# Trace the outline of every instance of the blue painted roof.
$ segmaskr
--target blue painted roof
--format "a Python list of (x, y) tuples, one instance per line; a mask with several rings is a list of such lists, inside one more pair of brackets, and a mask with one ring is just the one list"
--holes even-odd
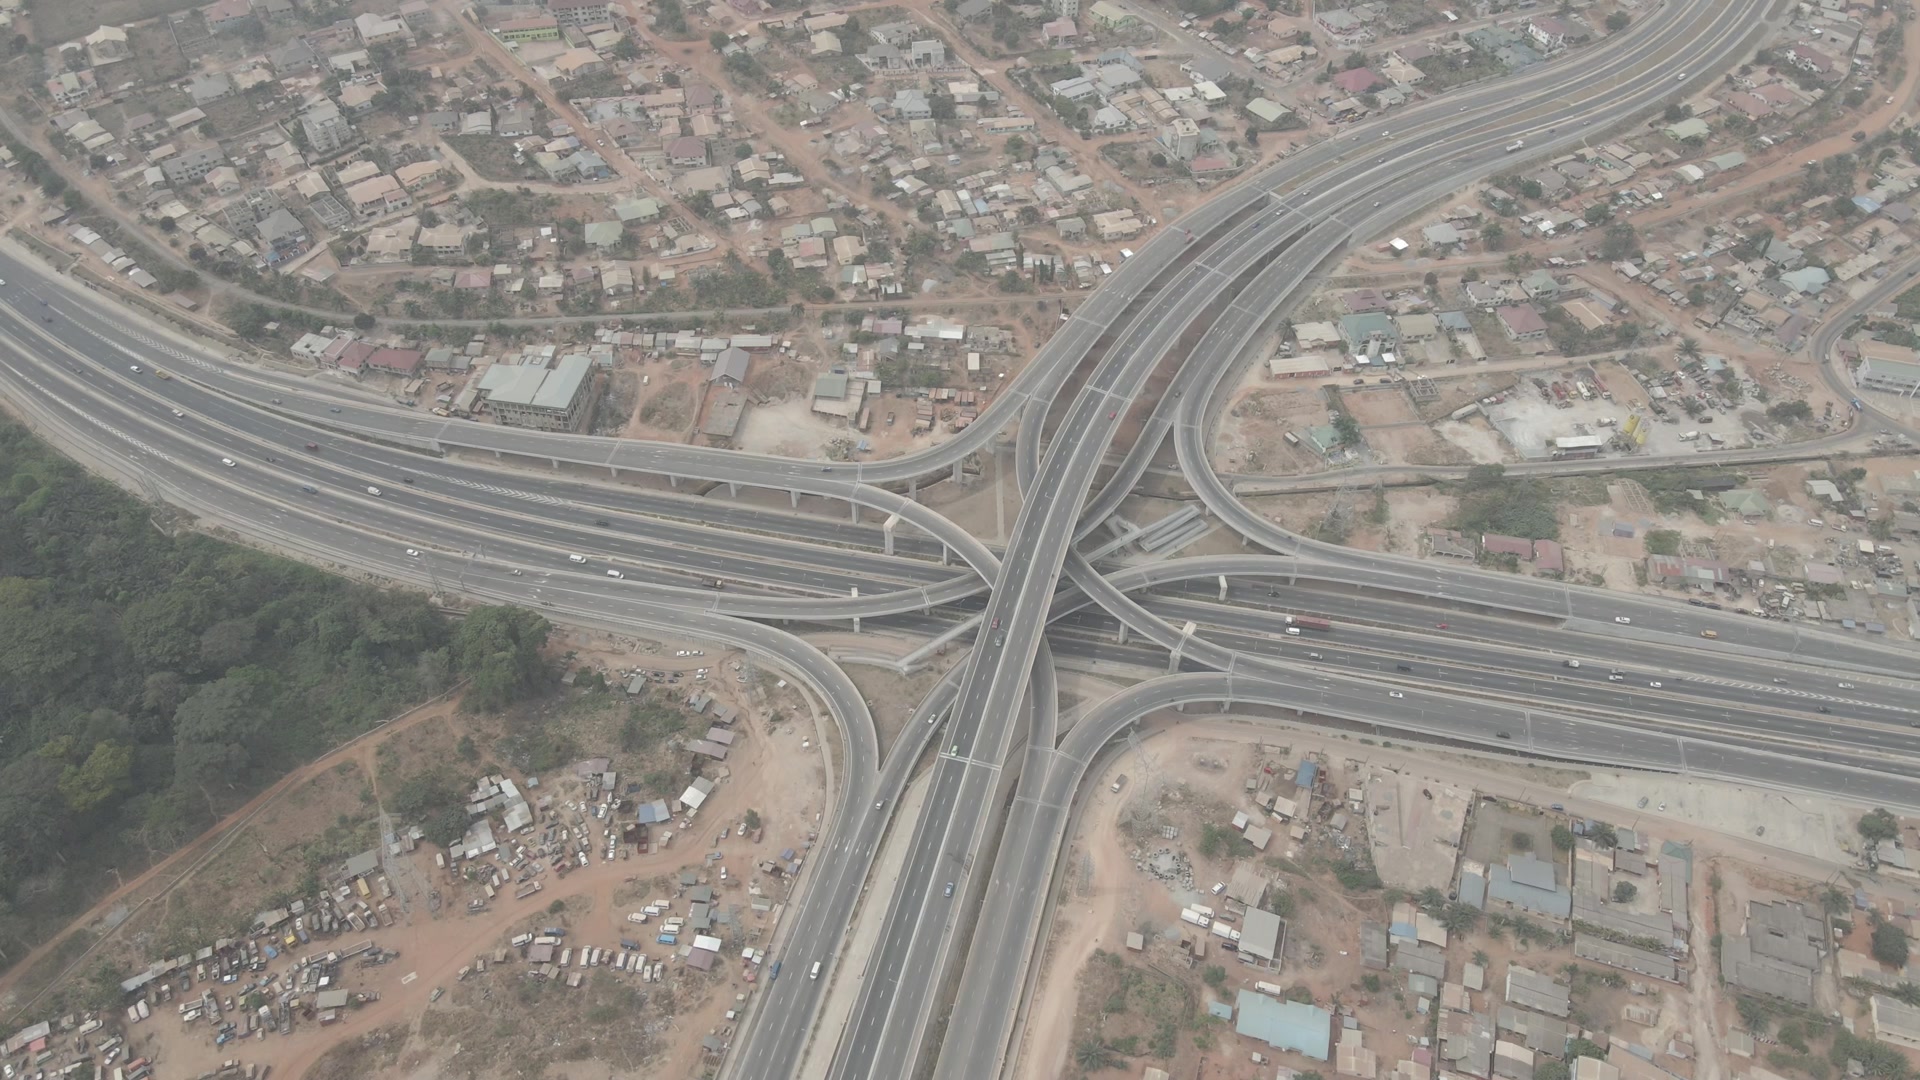
[(1297, 1052), (1318, 1061), (1328, 1061), (1331, 1041), (1332, 1015), (1325, 1009), (1294, 1001), (1279, 1001), (1251, 990), (1243, 989), (1238, 992), (1236, 1033), (1263, 1041), (1273, 1048)]

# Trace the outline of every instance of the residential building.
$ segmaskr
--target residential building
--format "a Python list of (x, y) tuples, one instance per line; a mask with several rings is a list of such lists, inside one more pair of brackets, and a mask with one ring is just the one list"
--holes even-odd
[(422, 229), (416, 239), (416, 245), (439, 258), (457, 258), (465, 255), (465, 244), (470, 232), (467, 227), (450, 223), (444, 223), (433, 227)]
[(301, 130), (306, 139), (308, 152), (318, 158), (328, 157), (357, 140), (357, 134), (338, 106), (332, 100), (323, 100), (304, 111), (300, 117)]
[(403, 41), (406, 37), (406, 25), (401, 21), (394, 18), (368, 13), (364, 13), (355, 17), (354, 24), (356, 32), (362, 44), (369, 47), (380, 44)]
[[(1093, 22), (1107, 30), (1121, 30), (1131, 28), (1139, 23), (1138, 17), (1106, 0), (1097, 0), (1088, 10), (1088, 15)], [(1068, 14), (1063, 10), (1059, 10), (1060, 15)]]
[(365, 218), (373, 217), (412, 206), (412, 197), (395, 178), (385, 173), (346, 188), (345, 195), (347, 202), (358, 216)]
[(1515, 342), (1539, 340), (1547, 336), (1548, 327), (1544, 319), (1532, 305), (1505, 305), (1496, 309), (1496, 315), (1507, 337)]
[(127, 31), (120, 27), (103, 25), (81, 39), (86, 50), (90, 66), (98, 68), (128, 59), (131, 55)]
[(1181, 162), (1191, 161), (1199, 153), (1200, 133), (1198, 125), (1194, 120), (1182, 116), (1163, 128), (1160, 135), (1160, 141), (1170, 157)]
[(1277, 1050), (1291, 1051), (1320, 1062), (1329, 1061), (1332, 1040), (1333, 1016), (1329, 1011), (1310, 1004), (1290, 1000), (1281, 1001), (1249, 989), (1240, 989), (1236, 1001), (1235, 1029), (1238, 1034), (1256, 1039)]
[(163, 160), (159, 166), (169, 183), (178, 187), (201, 180), (213, 169), (227, 162), (227, 158), (223, 151), (216, 145), (186, 151)]

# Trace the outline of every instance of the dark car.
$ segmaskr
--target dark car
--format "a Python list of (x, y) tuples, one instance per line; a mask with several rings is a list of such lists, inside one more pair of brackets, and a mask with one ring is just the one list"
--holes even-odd
[(594, 524), (598, 527), (610, 527), (611, 524), (609, 520), (603, 519), (597, 519)]
[(1412, 668), (1410, 665), (1402, 663), (1403, 664), (1396, 664), (1396, 670), (1403, 672), (1411, 672)]
[(1496, 738), (1504, 740), (1510, 740), (1511, 736), (1509, 732), (1503, 731), (1496, 732)]

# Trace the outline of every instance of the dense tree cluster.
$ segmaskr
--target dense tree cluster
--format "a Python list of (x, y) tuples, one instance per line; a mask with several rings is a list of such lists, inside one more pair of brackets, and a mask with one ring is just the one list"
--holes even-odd
[(45, 926), (79, 908), (108, 866), (124, 873), (168, 851), (281, 773), (469, 674), (484, 707), (503, 704), (543, 686), (546, 622), (528, 611), (482, 608), (455, 629), (418, 595), (355, 585), (294, 562), (157, 526), (150, 508), (60, 458), (18, 426), (0, 422), (0, 945), (14, 958)]

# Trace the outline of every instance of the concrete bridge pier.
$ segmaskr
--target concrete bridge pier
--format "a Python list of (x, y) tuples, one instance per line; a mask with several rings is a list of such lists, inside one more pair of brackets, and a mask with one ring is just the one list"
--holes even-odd
[(791, 507), (797, 510), (800, 493), (796, 490), (790, 489), (789, 491)]

